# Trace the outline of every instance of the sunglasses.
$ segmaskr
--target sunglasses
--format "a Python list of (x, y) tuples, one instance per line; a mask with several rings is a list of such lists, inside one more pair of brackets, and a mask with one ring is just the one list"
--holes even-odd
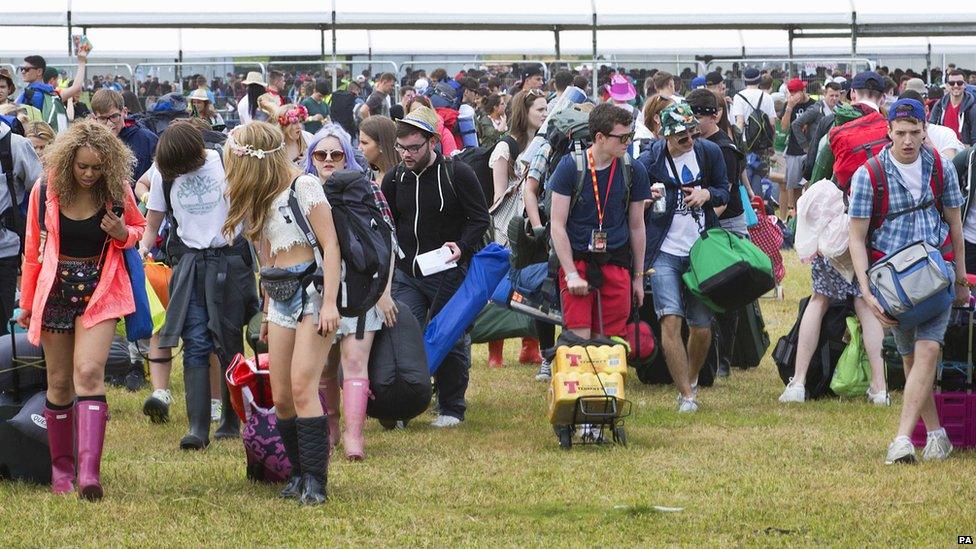
[(611, 137), (619, 139), (621, 143), (627, 143), (632, 142), (635, 136), (635, 132), (631, 132), (624, 134), (606, 134), (607, 137)]
[(21, 66), (18, 68), (19, 72), (24, 73), (37, 69), (39, 67), (27, 66)]
[(967, 83), (963, 80), (952, 80), (954, 81), (949, 81), (948, 80), (947, 85), (951, 86), (956, 87), (964, 86)]
[(313, 159), (320, 162), (333, 161), (342, 161), (345, 157), (345, 153), (340, 150), (317, 150), (312, 153)]
[(696, 132), (692, 133), (687, 133), (682, 136), (677, 138), (677, 143), (683, 145), (700, 136), (700, 132)]

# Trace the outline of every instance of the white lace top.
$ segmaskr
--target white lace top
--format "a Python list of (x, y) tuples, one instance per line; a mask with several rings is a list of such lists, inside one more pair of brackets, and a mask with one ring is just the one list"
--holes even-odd
[[(272, 209), (264, 228), (264, 235), (269, 241), (272, 255), (297, 245), (308, 245), (308, 241), (299, 226), (295, 221), (288, 206), (290, 187), (277, 196), (272, 204)], [(313, 206), (323, 203), (328, 204), (321, 182), (317, 177), (308, 174), (298, 177), (295, 186), (298, 202), (303, 213), (308, 215)]]

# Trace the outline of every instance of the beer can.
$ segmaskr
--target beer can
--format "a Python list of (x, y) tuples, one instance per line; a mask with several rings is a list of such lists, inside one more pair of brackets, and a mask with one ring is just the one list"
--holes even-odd
[(652, 206), (652, 211), (657, 214), (662, 214), (666, 211), (665, 190), (665, 184), (658, 182), (651, 186), (652, 191), (657, 190), (661, 195), (660, 199), (655, 200)]

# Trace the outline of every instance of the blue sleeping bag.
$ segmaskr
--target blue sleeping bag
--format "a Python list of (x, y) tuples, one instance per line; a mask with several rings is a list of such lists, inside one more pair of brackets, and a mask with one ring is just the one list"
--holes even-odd
[(452, 297), (428, 324), (424, 334), (424, 340), (430, 374), (434, 374), (443, 360), (459, 338), (468, 328), (487, 303), (493, 291), (508, 272), (510, 267), (509, 259), (510, 251), (495, 243), (491, 243), (473, 256), (464, 281)]

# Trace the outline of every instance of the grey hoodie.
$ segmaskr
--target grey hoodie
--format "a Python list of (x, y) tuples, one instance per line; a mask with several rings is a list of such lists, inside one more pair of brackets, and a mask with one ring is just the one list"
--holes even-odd
[[(17, 204), (21, 203), (36, 181), (42, 175), (42, 165), (30, 141), (22, 136), (11, 134), (11, 150), (13, 161), (14, 186)], [(20, 245), (19, 237), (15, 232), (7, 230), (0, 224), (0, 258), (18, 256)], [(6, 177), (0, 169), (0, 212), (4, 211), (11, 206)], [(0, 140), (12, 130), (7, 124), (0, 122)]]

